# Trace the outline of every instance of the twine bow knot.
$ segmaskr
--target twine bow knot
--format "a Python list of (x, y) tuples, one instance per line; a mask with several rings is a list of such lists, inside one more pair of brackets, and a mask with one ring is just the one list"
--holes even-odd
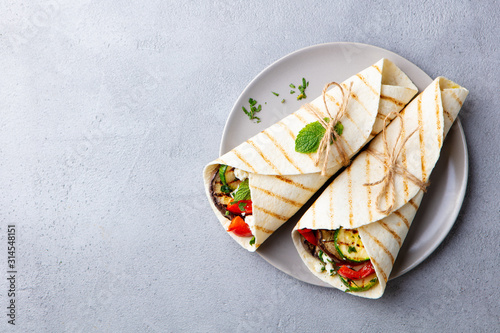
[[(370, 148), (366, 149), (368, 153), (375, 157), (385, 165), (386, 169), (385, 175), (378, 181), (364, 184), (364, 186), (374, 186), (383, 183), (383, 187), (377, 197), (376, 207), (379, 212), (387, 215), (392, 212), (396, 201), (395, 192), (395, 179), (397, 174), (412, 182), (426, 193), (426, 188), (429, 184), (429, 182), (424, 182), (409, 172), (398, 160), (403, 148), (407, 142), (419, 129), (419, 126), (411, 133), (407, 137), (403, 139), (403, 132), (404, 124), (403, 119), (399, 113), (391, 112), (384, 120), (383, 139), (384, 153), (381, 153)], [(401, 123), (399, 134), (392, 149), (389, 146), (386, 135), (386, 122), (393, 114), (400, 119)], [(390, 203), (384, 211), (380, 205), (380, 198), (389, 191), (390, 196), (389, 201)]]
[[(350, 159), (339, 139), (340, 135), (335, 130), (336, 125), (346, 112), (348, 101), (351, 93), (352, 81), (347, 89), (335, 82), (329, 82), (324, 88), (322, 92), (322, 96), (326, 111), (330, 119), (328, 122), (324, 120), (321, 114), (313, 108), (310, 109), (317, 118), (319, 122), (326, 130), (324, 136), (320, 142), (315, 160), (315, 166), (318, 167), (321, 159), (323, 159), (323, 164), (321, 172), (322, 177), (326, 175), (328, 157), (330, 152), (330, 144), (333, 143), (339, 154), (341, 160), (342, 166), (346, 166), (350, 164)], [(342, 99), (337, 113), (334, 118), (331, 113), (326, 102), (326, 93), (329, 87), (334, 85), (340, 88)]]

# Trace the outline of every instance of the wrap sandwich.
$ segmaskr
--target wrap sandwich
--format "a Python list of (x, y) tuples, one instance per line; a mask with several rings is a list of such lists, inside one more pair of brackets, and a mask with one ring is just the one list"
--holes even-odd
[(207, 165), (203, 173), (206, 194), (213, 210), (221, 224), (231, 237), (247, 250), (254, 251), (276, 230), (300, 209), (315, 192), (334, 174), (342, 167), (346, 160), (339, 155), (340, 151), (332, 148), (324, 157), (324, 168), (315, 164), (316, 153), (307, 154), (297, 152), (295, 144), (299, 132), (309, 124), (313, 123), (324, 117), (326, 124), (340, 107), (345, 96), (349, 95), (348, 103), (342, 104), (345, 111), (337, 124), (343, 126), (341, 130), (335, 126), (338, 139), (335, 143), (349, 160), (353, 156), (383, 128), (385, 116), (392, 113), (399, 113), (418, 91), (409, 78), (393, 63), (385, 58), (329, 90), (324, 89), (323, 95), (304, 105), (297, 111), (253, 137)]
[(333, 287), (367, 298), (379, 298), (383, 294), (395, 260), (417, 211), (428, 183), (430, 175), (439, 157), (443, 142), (459, 111), (468, 93), (466, 89), (440, 76), (409, 104), (352, 162), (324, 191), (302, 217), (292, 231), (293, 242), (302, 260), (313, 274)]

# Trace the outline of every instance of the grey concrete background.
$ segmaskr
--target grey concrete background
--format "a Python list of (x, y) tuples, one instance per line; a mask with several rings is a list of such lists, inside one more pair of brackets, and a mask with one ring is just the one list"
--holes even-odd
[[(218, 1), (97, 1), (39, 0), (27, 2), (0, 1), (0, 277), (0, 332), (260, 332), (323, 331), (363, 332), (500, 331), (499, 256), (500, 250), (499, 149), (500, 6), (495, 2), (459, 2), (337, 1), (222, 2)], [(242, 90), (263, 68), (292, 51), (315, 44), (334, 41), (351, 41), (371, 44), (391, 50), (414, 62), (431, 76), (445, 75), (471, 90), (460, 116), (467, 138), (470, 156), (469, 188), (459, 218), (447, 238), (430, 258), (406, 275), (391, 282), (381, 300), (367, 300), (302, 283), (275, 269), (257, 255), (245, 252), (220, 230), (203, 193), (201, 171), (204, 164), (217, 157), (221, 135), (229, 110)], [(17, 225), (16, 327), (7, 324), (7, 224)]]

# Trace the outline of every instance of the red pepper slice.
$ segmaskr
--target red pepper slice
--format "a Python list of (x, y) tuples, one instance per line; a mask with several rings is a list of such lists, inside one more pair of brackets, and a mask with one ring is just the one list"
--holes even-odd
[(299, 229), (298, 232), (310, 243), (315, 246), (317, 246), (317, 239), (314, 231), (310, 229)]
[(229, 232), (234, 232), (235, 235), (242, 237), (248, 237), (252, 236), (252, 233), (248, 225), (243, 219), (243, 218), (239, 216), (235, 216), (237, 217), (233, 218), (227, 230)]
[[(229, 204), (226, 209), (231, 212), (237, 214), (241, 214), (243, 213), (248, 214), (252, 214), (252, 201), (250, 200), (242, 200), (237, 202), (236, 202), (233, 204)], [(240, 208), (240, 204), (243, 203), (245, 204), (243, 212)]]
[(337, 273), (343, 277), (347, 278), (348, 279), (355, 280), (362, 279), (376, 272), (370, 260), (358, 271), (356, 271), (344, 265), (339, 268)]

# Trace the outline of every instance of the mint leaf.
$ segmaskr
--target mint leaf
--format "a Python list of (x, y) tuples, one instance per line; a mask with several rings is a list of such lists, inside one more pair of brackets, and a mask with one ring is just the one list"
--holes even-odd
[(307, 125), (301, 130), (299, 132), (295, 141), (295, 151), (301, 153), (313, 153), (317, 151), (320, 143), (326, 131), (324, 127), (317, 121)]
[(344, 128), (343, 124), (339, 121), (334, 127), (334, 129), (340, 137), (341, 134), (342, 135)]
[(247, 204), (246, 202), (240, 202), (238, 206), (240, 210), (240, 211), (244, 212), (245, 210), (245, 208)]
[(233, 198), (233, 202), (237, 202), (243, 200), (251, 200), (250, 193), (249, 184), (249, 180), (247, 179), (243, 181), (242, 181), (234, 194)]
[[(295, 141), (295, 151), (301, 153), (312, 153), (317, 152), (320, 143), (322, 139), (325, 134), (326, 129), (317, 121), (307, 125), (299, 132)], [(334, 129), (338, 135), (342, 135), (344, 127), (342, 123), (338, 122), (334, 127)], [(328, 123), (330, 119), (328, 118), (324, 118), (324, 122)], [(330, 144), (334, 143), (330, 140)]]
[(255, 236), (253, 236), (249, 243), (250, 245), (254, 245), (255, 243)]

